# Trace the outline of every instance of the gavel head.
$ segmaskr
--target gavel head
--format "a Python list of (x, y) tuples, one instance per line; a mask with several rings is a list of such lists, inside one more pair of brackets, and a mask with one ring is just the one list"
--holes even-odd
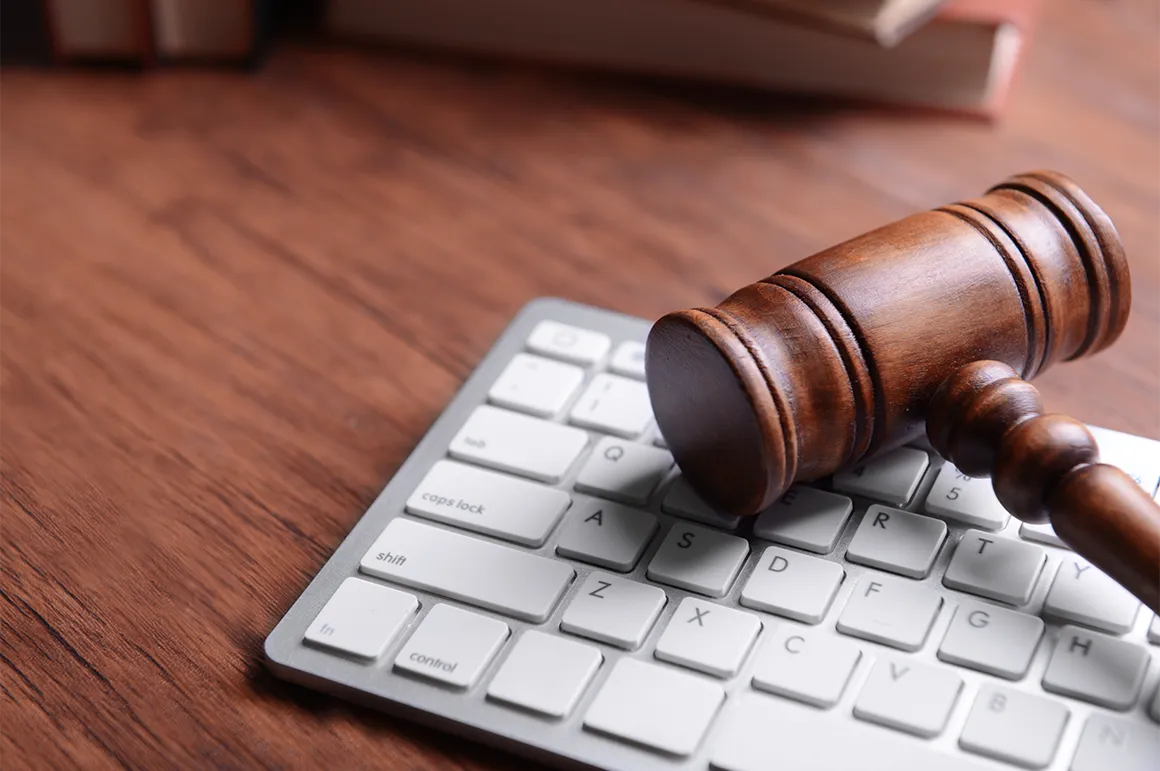
[(812, 256), (733, 294), (716, 307), (678, 311), (660, 318), (649, 334), (646, 357), (649, 390), (658, 425), (679, 466), (697, 491), (720, 511), (738, 515), (754, 514), (773, 503), (794, 481), (817, 479), (915, 439), (923, 432), (928, 402), (941, 383), (970, 362), (995, 359), (1029, 379), (1055, 362), (1091, 355), (1116, 340), (1127, 320), (1131, 287), (1122, 244), (1109, 218), (1072, 180), (1054, 172), (1033, 172), (1013, 177), (978, 198), (915, 215)]

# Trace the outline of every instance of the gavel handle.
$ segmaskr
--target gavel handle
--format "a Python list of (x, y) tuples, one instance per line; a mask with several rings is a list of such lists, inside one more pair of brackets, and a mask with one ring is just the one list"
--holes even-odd
[(1006, 364), (990, 361), (970, 363), (946, 380), (932, 397), (927, 414), (927, 435), (936, 452), (971, 477), (991, 476), (998, 500), (1016, 517), (1028, 523), (1050, 522), (1059, 538), (1151, 608), (1160, 614), (1160, 506), (1137, 484), (1119, 468), (1099, 463), (1097, 441), (1083, 424), (1067, 416), (1044, 413), (1038, 391)]

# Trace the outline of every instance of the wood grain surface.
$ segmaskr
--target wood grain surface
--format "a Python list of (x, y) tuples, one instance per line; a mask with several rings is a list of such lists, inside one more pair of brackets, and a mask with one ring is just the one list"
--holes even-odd
[(2, 479), (3, 762), (6, 768), (511, 768), (513, 757), (280, 683), (262, 668), (261, 641), (359, 517), (516, 310), (533, 296), (559, 295), (652, 318), (679, 307), (716, 303), (730, 290), (881, 223), (978, 192), (1013, 171), (1047, 167), (1070, 173), (1106, 209), (1121, 231), (1133, 273), (1134, 313), (1120, 342), (1093, 360), (1057, 367), (1037, 381), (1048, 409), (1112, 428), (1160, 438), (1160, 22), (1156, 2), (1052, 1), (1002, 124), (655, 85), (458, 60), (300, 44), (281, 46), (257, 74), (165, 70), (143, 75), (89, 71), (5, 72), (0, 85), (0, 468)]

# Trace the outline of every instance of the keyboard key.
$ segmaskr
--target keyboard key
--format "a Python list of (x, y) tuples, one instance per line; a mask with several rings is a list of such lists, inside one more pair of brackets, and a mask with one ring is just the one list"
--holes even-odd
[(1041, 683), (1045, 690), (1083, 700), (1112, 709), (1127, 710), (1134, 704), (1142, 685), (1149, 660), (1149, 653), (1142, 647), (1117, 639), (1071, 626), (1064, 626)]
[(346, 578), (305, 632), (305, 640), (310, 643), (368, 659), (379, 657), (410, 620), (420, 605), (413, 595), (356, 578)]
[(753, 687), (784, 696), (821, 708), (830, 708), (837, 703), (861, 657), (861, 653), (857, 646), (843, 639), (782, 623), (766, 639), (755, 662), (753, 673)]
[(854, 705), (853, 712), (855, 717), (926, 738), (931, 738), (942, 732), (962, 688), (962, 680), (950, 670), (928, 666), (911, 661), (903, 662), (880, 658), (872, 667), (868, 678)]
[(570, 495), (560, 490), (448, 460), (441, 460), (434, 465), (407, 501), (405, 510), (409, 513), (529, 546), (541, 546), (570, 503)]
[(490, 406), (479, 406), (471, 415), (452, 441), (449, 450), (452, 457), (549, 483), (559, 482), (588, 443), (588, 434), (582, 430), (553, 423)]
[(593, 500), (575, 504), (557, 542), (556, 551), (560, 556), (622, 572), (629, 572), (639, 559), (658, 527), (657, 518), (652, 514), (612, 503)]
[(1160, 723), (1160, 687), (1157, 687), (1149, 704), (1148, 711), (1149, 716), (1156, 722)]
[(1041, 548), (973, 529), (964, 534), (944, 575), (943, 583), (948, 587), (1014, 605), (1021, 605), (1028, 602), (1047, 557)]
[(645, 379), (645, 344), (635, 341), (624, 341), (617, 347), (609, 363), (610, 370), (618, 374), (641, 379)]
[(600, 572), (592, 572), (587, 578), (574, 597), (562, 616), (560, 627), (563, 631), (585, 637), (629, 650), (638, 648), (650, 631), (666, 602), (666, 594), (659, 588)]
[(1160, 482), (1160, 442), (1142, 437), (1093, 426), (1089, 427), (1099, 446), (1100, 458), (1101, 462), (1117, 466), (1132, 478), (1150, 495), (1154, 495)]
[(395, 668), (464, 689), (473, 685), (509, 635), (509, 627), (500, 621), (442, 603), (434, 606), (395, 659)]
[(403, 518), (396, 518), (390, 522), (359, 563), (361, 572), (536, 623), (545, 621), (574, 577), (574, 570), (567, 564)]
[(1078, 557), (1068, 557), (1062, 561), (1045, 601), (1044, 612), (1060, 619), (1116, 634), (1122, 634), (1129, 631), (1133, 625), (1140, 607), (1139, 601), (1126, 590), (1097, 568)]
[(617, 663), (583, 718), (585, 728), (678, 756), (688, 756), (696, 749), (726, 696), (721, 686), (702, 677), (623, 657)]
[(1160, 733), (1156, 729), (1097, 713), (1092, 713), (1085, 725), (1069, 771), (1155, 771), (1160, 760)]
[(874, 504), (865, 514), (846, 552), (847, 560), (914, 578), (923, 578), (928, 574), (947, 533), (947, 525), (940, 520)]
[(488, 698), (556, 718), (566, 717), (574, 708), (603, 661), (603, 654), (594, 647), (532, 630), (524, 631), (487, 689)]
[(711, 526), (732, 531), (740, 525), (741, 517), (722, 514), (709, 507), (693, 489), (684, 476), (677, 476), (664, 498), (662, 509), (669, 514)]
[(1019, 533), (1021, 538), (1032, 541), (1066, 549), (1071, 548), (1059, 538), (1055, 533), (1051, 525), (1047, 523), (1041, 524), (1037, 524), (1021, 523)]
[(836, 490), (865, 496), (890, 505), (903, 506), (912, 498), (929, 464), (929, 456), (925, 451), (910, 447), (904, 447), (892, 451), (865, 464), (834, 475), (833, 483)]
[(839, 632), (909, 651), (917, 651), (922, 647), (942, 605), (942, 597), (936, 592), (922, 586), (867, 574), (859, 582), (837, 622)]
[(577, 425), (602, 431), (626, 438), (634, 438), (642, 434), (652, 420), (653, 416), (646, 384), (640, 381), (607, 374), (597, 374), (571, 409), (570, 421)]
[(1056, 753), (1069, 717), (1069, 709), (1055, 701), (988, 684), (982, 687), (971, 709), (959, 743), (963, 750), (1030, 769), (1041, 769), (1050, 764)]
[(973, 527), (991, 531), (1001, 530), (1007, 525), (1010, 515), (996, 497), (990, 479), (969, 477), (947, 462), (941, 469), (926, 499), (925, 511), (929, 514)]
[(1160, 645), (1160, 616), (1153, 615), (1153, 617), (1150, 623), (1147, 635), (1148, 642), (1154, 645)]
[(584, 372), (581, 368), (528, 354), (521, 353), (515, 355), (488, 392), (488, 400), (499, 406), (527, 412), (540, 417), (550, 417), (559, 412), (583, 382)]
[(762, 626), (761, 622), (753, 615), (686, 596), (678, 607), (656, 645), (655, 654), (656, 658), (723, 678), (732, 677), (740, 668)]
[(718, 771), (771, 771), (775, 769), (822, 771), (980, 771), (980, 765), (957, 753), (950, 753), (915, 739), (845, 719), (821, 721), (815, 709), (747, 690), (729, 702), (723, 713), (710, 754), (712, 768)]
[(1026, 674), (1044, 631), (1044, 622), (1036, 617), (981, 603), (964, 601), (956, 609), (950, 625), (937, 653), (940, 660), (1017, 681)]
[(530, 350), (552, 357), (579, 364), (592, 364), (602, 359), (607, 353), (611, 345), (610, 339), (604, 334), (548, 320), (538, 322), (525, 344)]
[(605, 437), (599, 441), (578, 476), (575, 485), (577, 490), (628, 503), (645, 504), (673, 465), (673, 457), (666, 451), (645, 445), (609, 437)]
[(759, 515), (754, 524), (753, 532), (755, 536), (778, 543), (821, 554), (827, 554), (833, 550), (853, 510), (852, 502), (849, 498), (813, 488), (794, 485), (779, 500)]
[(675, 523), (649, 565), (647, 575), (650, 580), (713, 597), (723, 597), (730, 589), (748, 554), (749, 544), (746, 539), (722, 533), (691, 524)]
[(809, 624), (819, 624), (828, 611), (844, 578), (845, 570), (838, 564), (771, 545), (763, 552), (741, 594), (740, 603), (745, 606), (776, 614)]

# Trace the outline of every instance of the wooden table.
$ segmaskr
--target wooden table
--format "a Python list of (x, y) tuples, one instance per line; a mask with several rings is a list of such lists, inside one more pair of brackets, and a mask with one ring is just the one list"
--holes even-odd
[(824, 247), (913, 211), (976, 194), (1014, 170), (1051, 166), (1074, 175), (1113, 216), (1131, 255), (1136, 307), (1122, 341), (1095, 361), (1057, 368), (1040, 381), (1050, 407), (1113, 428), (1160, 438), (1160, 113), (1154, 3), (1052, 2), (1002, 124), (673, 88), (495, 65), (297, 45), (280, 47), (260, 72), (8, 72), (3, 75), (0, 298), (2, 302), (3, 692), (5, 767), (510, 768), (513, 758), (279, 682), (262, 667), (261, 641), (356, 521), (520, 305), (539, 295), (559, 295), (652, 318), (675, 307), (714, 302), (732, 289)]

